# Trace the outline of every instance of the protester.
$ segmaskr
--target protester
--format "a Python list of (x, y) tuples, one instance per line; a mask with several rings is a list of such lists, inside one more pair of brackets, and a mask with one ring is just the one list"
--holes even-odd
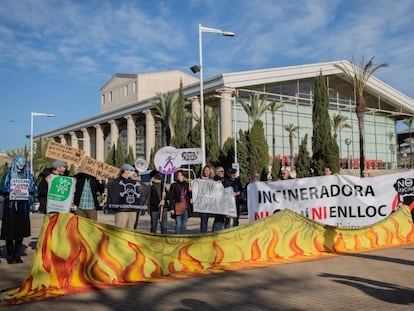
[[(238, 170), (234, 168), (230, 168), (228, 172), (228, 176), (224, 180), (223, 184), (225, 188), (228, 187), (232, 187), (236, 205), (237, 216), (232, 218), (233, 220), (233, 227), (235, 227), (239, 225), (240, 208), (240, 195), (243, 189), (243, 186), (240, 180), (240, 178), (236, 177), (237, 171)], [(229, 228), (230, 226), (230, 222), (231, 218), (230, 217), (226, 217), (225, 222), (225, 228)]]
[(363, 177), (366, 178), (367, 177), (371, 177), (371, 171), (369, 170), (364, 170), (363, 173)]
[[(213, 232), (224, 229), (225, 215), (218, 214), (214, 214), (214, 221), (212, 231)], [(224, 176), (225, 172), (223, 167), (222, 166), (218, 166), (217, 168), (216, 166), (216, 173), (212, 180), (214, 180), (223, 184), (224, 182)]]
[(330, 167), (325, 167), (324, 170), (324, 175), (328, 176), (331, 175), (332, 175), (332, 171)]
[(96, 221), (97, 221), (97, 209), (99, 206), (98, 197), (98, 193), (103, 194), (105, 188), (104, 184), (104, 180), (100, 177), (97, 178), (88, 174), (84, 173), (79, 173), (74, 176), (76, 180), (75, 190), (73, 203), (76, 207), (77, 215), (83, 217)]
[(4, 174), (0, 185), (0, 194), (4, 196), (4, 204), (2, 224), (0, 238), (6, 241), (6, 259), (9, 264), (19, 263), (23, 263), (21, 256), (23, 238), (31, 235), (30, 216), (30, 209), (33, 202), (33, 197), (35, 190), (34, 182), (25, 155), (16, 155), (13, 160), (9, 172)]
[(190, 208), (191, 189), (188, 184), (185, 180), (184, 173), (181, 169), (176, 172), (176, 181), (171, 185), (169, 193), (170, 209), (171, 215), (173, 218), (175, 217), (176, 226), (175, 231), (176, 234), (182, 234), (186, 233), (188, 219), (191, 213)]
[(292, 179), (290, 169), (286, 167), (287, 168), (284, 168), (281, 172), (280, 180), (281, 178), (281, 180), (285, 180)]
[(114, 211), (115, 215), (115, 225), (119, 227), (125, 228), (133, 231), (136, 219), (137, 210), (141, 209), (145, 209), (145, 203), (149, 198), (149, 192), (147, 196), (147, 191), (142, 191), (140, 182), (136, 180), (132, 180), (131, 178), (135, 169), (131, 164), (123, 164), (120, 169), (120, 174), (118, 178), (111, 180), (108, 184), (108, 189), (107, 204), (108, 208)]
[[(210, 213), (199, 213), (200, 217), (200, 233), (206, 233), (208, 230), (208, 222), (210, 215)], [(210, 166), (208, 165), (207, 165), (203, 167), (201, 179), (206, 180), (211, 180), (212, 178), (212, 172), (213, 172)]]
[[(166, 234), (167, 232), (168, 209), (166, 197), (167, 194), (164, 182), (161, 179), (161, 175), (159, 171), (153, 170), (150, 174), (151, 197), (150, 198), (150, 210), (151, 226), (150, 233), (156, 233), (157, 231), (158, 222), (160, 222), (160, 229), (162, 234)], [(160, 213), (162, 209), (162, 214)]]
[(47, 211), (47, 200), (49, 185), (48, 187), (48, 182), (51, 174), (58, 175), (66, 175), (67, 170), (68, 166), (66, 162), (59, 160), (55, 160), (52, 164), (52, 168), (46, 168), (40, 173), (38, 177), (40, 180), (37, 191), (38, 195), (39, 205), (39, 212), (46, 213)]
[(241, 194), (240, 195), (240, 212), (241, 214), (246, 213), (248, 213), (248, 206), (247, 208), (248, 200), (248, 185), (251, 183), (260, 181), (260, 176), (258, 172), (257, 171), (253, 171), (250, 175), (250, 177), (249, 182), (245, 185)]

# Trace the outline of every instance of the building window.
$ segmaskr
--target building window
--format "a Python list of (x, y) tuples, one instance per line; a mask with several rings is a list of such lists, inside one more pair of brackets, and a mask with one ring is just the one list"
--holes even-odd
[(135, 95), (137, 87), (137, 82), (134, 82), (133, 85), (133, 92)]
[(127, 96), (128, 96), (128, 85), (125, 85), (124, 88), (124, 95)]
[(105, 103), (105, 96), (103, 93), (101, 100), (101, 104), (104, 105)]
[(112, 94), (112, 90), (109, 94), (109, 100), (111, 103), (113, 99)]

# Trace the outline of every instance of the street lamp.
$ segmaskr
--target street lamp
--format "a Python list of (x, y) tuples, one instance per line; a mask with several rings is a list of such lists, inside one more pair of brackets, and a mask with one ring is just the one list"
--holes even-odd
[(32, 110), (31, 115), (31, 119), (30, 138), (30, 170), (33, 175), (33, 121), (35, 116), (51, 117), (55, 117), (55, 115), (50, 113), (46, 113), (34, 112)]
[(349, 147), (352, 142), (353, 141), (349, 138), (347, 138), (345, 139), (345, 143), (347, 146), (347, 154), (348, 170), (348, 174), (350, 174), (350, 162)]
[(224, 36), (229, 36), (231, 37), (236, 35), (232, 32), (224, 31), (217, 29), (205, 27), (200, 24), (199, 25), (199, 67), (192, 67), (192, 71), (194, 72), (193, 68), (199, 70), (200, 74), (200, 112), (201, 128), (200, 133), (201, 139), (202, 161), (202, 167), (206, 166), (206, 153), (205, 138), (204, 115), (204, 107), (203, 74), (203, 70), (202, 47), (202, 33), (205, 32), (220, 34)]

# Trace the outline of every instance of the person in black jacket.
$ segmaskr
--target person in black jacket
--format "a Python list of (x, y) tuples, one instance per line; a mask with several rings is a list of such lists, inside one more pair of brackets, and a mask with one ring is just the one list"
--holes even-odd
[(103, 179), (99, 177), (97, 178), (91, 175), (84, 173), (79, 173), (74, 176), (76, 182), (73, 203), (76, 207), (77, 215), (83, 217), (96, 221), (97, 221), (97, 209), (99, 205), (98, 198), (98, 193), (103, 194), (104, 192), (104, 183)]
[[(166, 197), (166, 193), (164, 184), (161, 180), (161, 174), (157, 170), (153, 170), (150, 174), (151, 179), (150, 180), (151, 189), (150, 204), (151, 230), (150, 228), (150, 233), (156, 233), (158, 224), (159, 221), (162, 235), (167, 233), (167, 225), (168, 207)], [(162, 214), (160, 219), (161, 210), (162, 208)]]
[[(170, 210), (172, 217), (175, 217), (176, 226), (175, 233), (178, 234), (182, 234), (186, 233), (188, 219), (190, 215), (190, 207), (191, 189), (185, 179), (184, 173), (181, 169), (176, 172), (176, 182), (172, 184), (170, 188), (169, 195), (170, 206), (171, 206)], [(183, 210), (179, 210), (178, 207), (180, 205), (180, 201), (183, 206)]]

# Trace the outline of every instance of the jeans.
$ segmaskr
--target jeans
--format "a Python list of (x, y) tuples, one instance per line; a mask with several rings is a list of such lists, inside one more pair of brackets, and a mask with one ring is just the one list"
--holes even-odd
[(183, 214), (180, 215), (176, 215), (175, 222), (176, 220), (176, 224), (175, 233), (178, 234), (185, 234), (187, 229), (188, 215), (188, 209), (185, 209)]
[(223, 230), (225, 227), (225, 222), (226, 216), (224, 215), (216, 215), (214, 221), (212, 231), (213, 232), (220, 230)]
[[(150, 232), (152, 233), (156, 233), (158, 224), (160, 220), (159, 218), (160, 216), (160, 211), (153, 211), (150, 213), (151, 221), (151, 228)], [(167, 232), (167, 222), (168, 212), (164, 207), (163, 212), (163, 217), (161, 223), (160, 222), (161, 232), (162, 234), (166, 234)]]
[(206, 233), (208, 229), (208, 222), (210, 215), (209, 213), (200, 213), (200, 233)]

